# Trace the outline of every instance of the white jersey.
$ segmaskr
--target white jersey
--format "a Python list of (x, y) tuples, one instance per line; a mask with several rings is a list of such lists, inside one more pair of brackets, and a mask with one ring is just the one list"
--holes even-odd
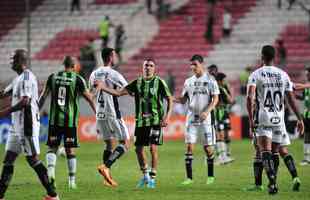
[(31, 100), (30, 105), (26, 107), (21, 110), (11, 113), (12, 121), (12, 134), (23, 136), (35, 136), (39, 135), (39, 130), (40, 124), (39, 119), (38, 94), (38, 85), (37, 80), (33, 73), (27, 68), (23, 73), (16, 77), (12, 82), (5, 90), (7, 92), (12, 91), (12, 106), (16, 105), (23, 97), (29, 97)]
[(248, 86), (256, 86), (256, 99), (255, 118), (257, 124), (263, 126), (281, 126), (284, 122), (284, 99), (286, 91), (293, 91), (293, 84), (290, 79), (286, 72), (276, 67), (272, 66), (264, 66), (254, 71), (250, 76), (248, 80)]
[[(99, 91), (101, 92), (96, 92), (96, 119), (99, 120), (104, 120), (108, 118), (116, 118), (120, 119), (121, 118), (121, 114), (119, 108), (118, 98), (107, 93), (103, 91)], [(122, 88), (127, 85), (127, 82), (123, 76), (118, 72), (107, 66), (102, 66), (100, 67), (94, 71), (92, 73), (89, 80), (91, 88), (94, 88), (94, 82), (97, 80), (104, 81), (107, 86), (116, 89)]]
[(187, 125), (192, 124), (197, 124), (197, 125), (202, 123), (207, 124), (212, 124), (211, 115), (210, 113), (206, 120), (202, 121), (201, 122), (200, 115), (201, 113), (205, 111), (211, 102), (212, 100), (212, 95), (217, 95), (219, 94), (219, 90), (217, 82), (214, 79), (211, 75), (205, 73), (205, 74), (198, 78), (195, 75), (189, 78), (185, 81), (182, 93), (182, 96), (187, 96), (188, 100)]

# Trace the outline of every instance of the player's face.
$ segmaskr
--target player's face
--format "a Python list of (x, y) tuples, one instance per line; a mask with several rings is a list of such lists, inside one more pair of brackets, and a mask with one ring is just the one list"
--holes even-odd
[(195, 60), (193, 61), (191, 61), (190, 66), (192, 70), (195, 75), (201, 75), (203, 72), (203, 68), (201, 63)]
[(22, 70), (22, 64), (20, 62), (19, 56), (18, 54), (14, 54), (11, 58), (11, 67), (15, 72), (20, 73)]
[(215, 68), (211, 68), (208, 70), (209, 74), (210, 74), (214, 76), (216, 76), (217, 72), (217, 69)]
[(155, 71), (155, 63), (151, 61), (145, 61), (143, 65), (143, 73), (145, 77), (152, 77), (154, 75)]

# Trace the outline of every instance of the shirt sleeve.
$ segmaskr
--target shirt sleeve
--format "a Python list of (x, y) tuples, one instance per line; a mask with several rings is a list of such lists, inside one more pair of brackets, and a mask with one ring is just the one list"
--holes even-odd
[(131, 95), (137, 93), (137, 79), (131, 82), (125, 87), (126, 89)]
[(293, 84), (288, 75), (287, 74), (286, 72), (285, 74), (285, 81), (286, 79), (285, 84), (285, 91), (293, 91)]
[(128, 83), (125, 79), (120, 73), (116, 72), (114, 76), (113, 77), (112, 83), (118, 87), (118, 88), (122, 88), (126, 86), (127, 84), (128, 86)]
[(187, 81), (185, 81), (183, 86), (182, 93), (181, 94), (183, 98), (185, 96), (188, 95), (188, 86)]
[(5, 87), (4, 92), (4, 93), (8, 93), (12, 91), (13, 89), (13, 83), (10, 83), (9, 85)]
[(256, 86), (257, 80), (256, 75), (255, 77), (255, 73), (253, 73), (249, 76), (247, 85), (248, 87), (251, 86)]
[(95, 75), (94, 71), (93, 74), (92, 72), (89, 78), (89, 84), (90, 88), (94, 88)]
[(210, 86), (211, 95), (219, 95), (220, 94), (219, 87), (216, 81), (214, 80), (212, 80)]
[(85, 80), (79, 75), (77, 75), (77, 89), (80, 94), (82, 94), (89, 89), (88, 88), (88, 87)]
[(162, 96), (167, 97), (171, 96), (171, 93), (165, 81), (161, 79), (159, 79), (159, 92)]
[(23, 78), (23, 79), (20, 83), (19, 88), (20, 86), (20, 96), (23, 97), (30, 97), (31, 99), (32, 95), (32, 85), (33, 85), (30, 79), (29, 74), (30, 73), (25, 72)]

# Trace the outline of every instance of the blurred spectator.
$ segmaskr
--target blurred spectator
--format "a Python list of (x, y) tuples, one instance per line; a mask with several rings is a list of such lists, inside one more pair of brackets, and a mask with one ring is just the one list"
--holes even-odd
[(281, 9), (282, 7), (282, 0), (278, 0), (277, 3), (278, 9)]
[(241, 72), (239, 77), (240, 83), (240, 94), (242, 95), (246, 95), (247, 89), (247, 84), (249, 76), (252, 70), (253, 69), (249, 66), (247, 67), (246, 67), (244, 71)]
[(152, 14), (152, 0), (146, 0), (146, 5), (148, 13), (148, 14)]
[(212, 44), (213, 44), (213, 26), (215, 22), (214, 13), (213, 14), (213, 9), (211, 9), (211, 11), (208, 16), (206, 28), (205, 35), (206, 40)]
[(80, 64), (82, 69), (81, 73), (84, 78), (88, 79), (88, 78), (90, 74), (93, 70), (96, 64), (95, 52), (94, 43), (94, 39), (92, 38), (90, 38), (87, 44), (80, 48)]
[(286, 66), (287, 56), (287, 51), (285, 46), (284, 45), (284, 41), (282, 40), (277, 40), (277, 52), (279, 64), (279, 68), (280, 67), (282, 68)]
[(99, 27), (99, 33), (100, 37), (102, 40), (102, 48), (103, 48), (107, 47), (109, 40), (109, 31), (110, 27), (113, 27), (113, 25), (110, 21), (110, 20), (109, 16), (105, 16), (103, 20), (100, 22)]
[(117, 26), (115, 30), (115, 51), (118, 57), (118, 62), (119, 64), (122, 63), (123, 59), (122, 61), (122, 55), (121, 55), (123, 48), (124, 43), (127, 38), (125, 32), (124, 28), (122, 24), (121, 24)]
[(288, 8), (286, 9), (290, 10), (294, 4), (295, 4), (296, 0), (288, 0), (289, 4)]
[(159, 20), (165, 19), (168, 15), (170, 10), (170, 4), (164, 2), (164, 0), (156, 0), (157, 8), (157, 16)]
[(227, 38), (228, 37), (230, 36), (231, 30), (231, 23), (232, 17), (230, 12), (228, 8), (226, 7), (225, 6), (223, 17), (223, 37)]
[(81, 11), (80, 4), (80, 0), (71, 0), (71, 6), (70, 11), (71, 9), (71, 14), (73, 14), (74, 10), (76, 10), (80, 12)]
[(308, 14), (308, 19), (309, 17), (308, 22), (308, 26), (309, 38), (308, 38), (310, 42), (310, 8), (308, 8), (301, 2), (299, 3), (303, 10)]
[(172, 72), (172, 70), (170, 67), (167, 71), (166, 78), (165, 76), (165, 81), (172, 94), (174, 94), (175, 90), (175, 77)]

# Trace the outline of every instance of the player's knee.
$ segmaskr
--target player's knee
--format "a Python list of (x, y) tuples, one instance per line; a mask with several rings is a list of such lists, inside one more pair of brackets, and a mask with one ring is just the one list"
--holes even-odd
[(26, 156), (26, 159), (29, 165), (33, 168), (42, 162), (36, 157), (38, 156)]
[(157, 152), (157, 146), (156, 145), (152, 145), (151, 144), (150, 149), (151, 154), (156, 154)]
[(127, 140), (122, 140), (124, 141), (120, 141), (120, 143), (124, 148), (126, 153), (129, 149), (130, 147), (129, 141)]
[(141, 154), (143, 150), (143, 147), (139, 146), (136, 146), (135, 150), (136, 154)]
[(5, 157), (3, 161), (3, 164), (8, 166), (9, 165), (14, 165), (16, 159), (18, 155), (17, 154), (13, 152), (7, 151)]
[(58, 149), (58, 147), (49, 147), (47, 151), (47, 153), (52, 153), (56, 154)]
[(204, 146), (204, 149), (206, 153), (208, 158), (209, 158), (213, 157), (214, 151), (212, 146)]
[(67, 157), (68, 155), (73, 156), (75, 156), (75, 152), (73, 148), (65, 148), (66, 153)]
[(280, 148), (279, 151), (280, 156), (283, 158), (289, 154), (288, 149), (286, 148)]

